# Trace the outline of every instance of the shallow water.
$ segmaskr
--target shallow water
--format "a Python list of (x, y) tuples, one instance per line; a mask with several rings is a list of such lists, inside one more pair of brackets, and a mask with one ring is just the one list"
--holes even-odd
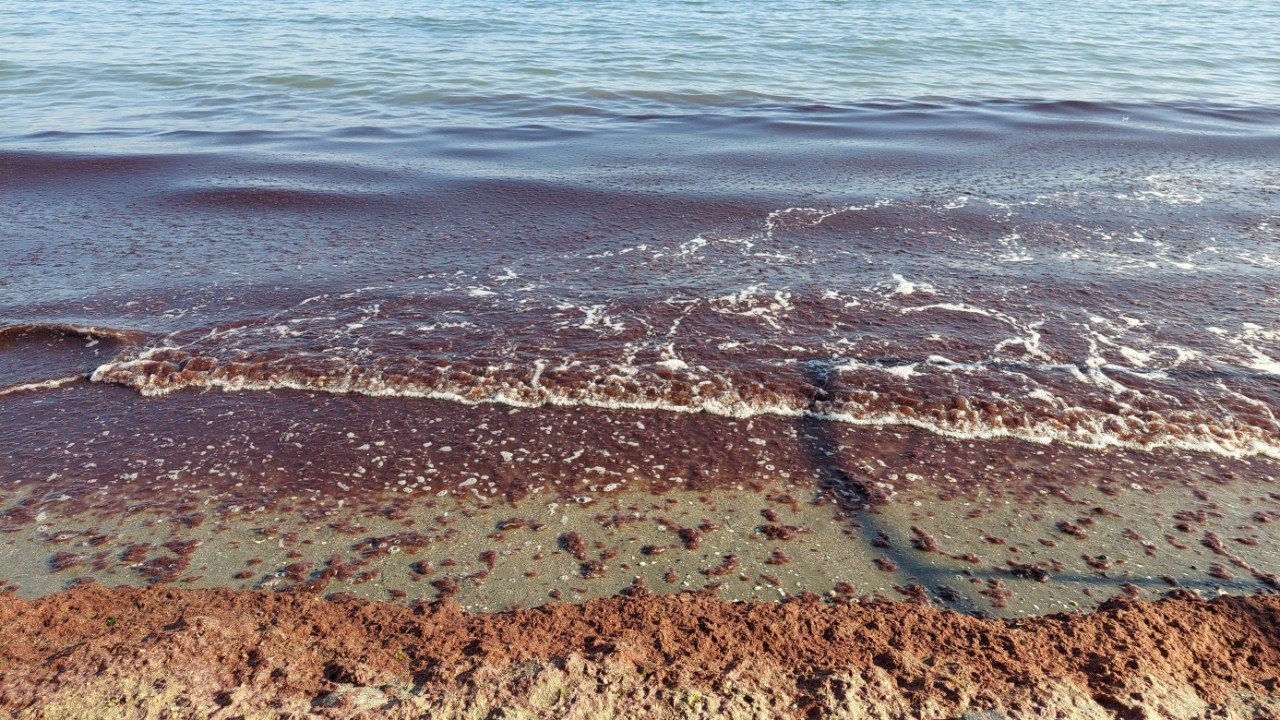
[(0, 92), (7, 110), (0, 151), (0, 507), (17, 529), (47, 505), (98, 517), (140, 506), (181, 518), (197, 500), (299, 513), (334, 502), (375, 509), (390, 497), (490, 502), (544, 492), (585, 506), (626, 490), (716, 489), (804, 484), (847, 509), (993, 494), (1021, 502), (1081, 489), (1272, 482), (1280, 449), (1280, 317), (1275, 278), (1280, 265), (1280, 111), (1276, 58), (1257, 30), (1278, 25), (1275, 8), (1191, 1), (1148, 7), (912, 3), (848, 3), (739, 9), (715, 2), (577, 6), (561, 3), (401, 5), (228, 4), (177, 11), (156, 3), (102, 8), (80, 3), (0, 10)]
[(67, 332), (95, 348), (79, 372), (153, 396), (181, 389), (263, 390), (280, 388), (510, 405), (650, 409), (745, 418), (769, 414), (875, 426), (905, 424), (960, 438), (1004, 437), (1091, 447), (1182, 448), (1238, 457), (1279, 456), (1280, 344), (1273, 279), (1277, 265), (1280, 114), (1209, 107), (1008, 102), (772, 112), (753, 116), (620, 121), (599, 128), (435, 128), (400, 137), (371, 139), (209, 134), (149, 141), (145, 150), (114, 156), (72, 153), (82, 139), (33, 144), (4, 154), (8, 264), (3, 270), (0, 306), (15, 322), (4, 342), (30, 365), (38, 338), (64, 338), (47, 350), (48, 373), (14, 370), (2, 387), (66, 377)]

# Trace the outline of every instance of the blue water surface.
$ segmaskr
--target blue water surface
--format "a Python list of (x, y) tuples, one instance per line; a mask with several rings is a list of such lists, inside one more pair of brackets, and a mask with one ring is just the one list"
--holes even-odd
[(11, 138), (46, 132), (329, 129), (355, 127), (407, 127), (454, 122), (504, 124), (589, 121), (628, 115), (730, 113), (742, 108), (932, 99), (1038, 99), (1095, 101), (1194, 101), (1254, 105), (1280, 105), (1280, 2), (1237, 3), (1220, 0), (1017, 2), (1010, 0), (687, 1), (443, 0), (428, 3), (404, 0), (160, 2), (10, 2), (0, 3), (0, 135)]

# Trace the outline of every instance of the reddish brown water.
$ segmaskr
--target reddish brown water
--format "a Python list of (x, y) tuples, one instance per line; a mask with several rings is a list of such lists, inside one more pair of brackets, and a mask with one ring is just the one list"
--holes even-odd
[(1023, 498), (1071, 487), (1271, 479), (1280, 450), (1280, 330), (1275, 279), (1280, 263), (1280, 114), (1256, 107), (990, 102), (774, 110), (755, 115), (631, 118), (572, 127), (440, 128), (408, 134), (358, 130), (333, 134), (189, 133), (161, 137), (47, 136), (11, 143), (0, 157), (0, 248), (0, 478), (12, 521), (22, 519), (21, 498), (74, 498), (82, 509), (105, 514), (152, 502), (176, 510), (198, 495), (305, 512), (340, 498), (353, 506), (407, 496), (518, 497), (541, 487), (585, 502), (628, 488), (760, 485), (801, 478), (858, 506), (896, 498), (993, 492)]

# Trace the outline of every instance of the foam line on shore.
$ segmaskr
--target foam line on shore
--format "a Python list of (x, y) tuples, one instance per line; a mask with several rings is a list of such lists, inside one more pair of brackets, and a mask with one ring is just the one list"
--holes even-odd
[(1265, 457), (1280, 459), (1280, 445), (1253, 438), (1231, 442), (1218, 442), (1203, 428), (1198, 439), (1190, 440), (1166, 434), (1152, 436), (1145, 443), (1127, 440), (1097, 428), (1069, 434), (1040, 421), (1023, 430), (990, 426), (973, 429), (948, 427), (916, 417), (890, 412), (873, 412), (863, 415), (841, 412), (827, 412), (772, 403), (726, 403), (707, 397), (695, 404), (682, 405), (661, 400), (639, 400), (603, 399), (586, 396), (570, 398), (555, 394), (539, 384), (529, 387), (537, 399), (518, 398), (507, 394), (465, 395), (456, 391), (414, 386), (406, 383), (365, 382), (328, 378), (320, 384), (284, 377), (266, 381), (242, 377), (230, 379), (220, 377), (186, 378), (161, 385), (149, 384), (128, 373), (128, 367), (140, 360), (102, 365), (91, 374), (90, 381), (123, 385), (151, 397), (163, 396), (179, 390), (265, 391), (288, 390), (374, 397), (404, 397), (453, 402), (470, 405), (495, 404), (531, 409), (551, 406), (564, 408), (583, 407), (611, 410), (629, 410), (708, 414), (738, 419), (766, 416), (815, 419), (852, 425), (877, 427), (908, 426), (948, 438), (978, 440), (1011, 439), (1040, 444), (1060, 443), (1089, 450), (1125, 449), (1143, 451), (1169, 449), (1211, 454), (1230, 458)]

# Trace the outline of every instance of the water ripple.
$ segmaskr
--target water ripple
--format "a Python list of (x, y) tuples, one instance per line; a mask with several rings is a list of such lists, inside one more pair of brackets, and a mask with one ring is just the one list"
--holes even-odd
[(443, 0), (427, 11), (407, 2), (314, 3), (290, 0), (264, 5), (237, 0), (175, 10), (163, 3), (106, 4), (73, 0), (52, 5), (10, 4), (0, 7), (0, 90), (10, 134), (113, 127), (215, 129), (271, 126), (343, 127), (375, 120), (380, 124), (436, 122), (465, 115), (496, 118), (685, 113), (770, 103), (847, 105), (877, 98), (1010, 98), (1043, 97), (1105, 101), (1204, 101), (1259, 105), (1276, 105), (1280, 58), (1259, 36), (1259, 28), (1280, 27), (1280, 4), (1228, 4), (1220, 0), (1185, 0), (1157, 5), (1088, 1), (1069, 4), (918, 0), (889, 4), (864, 0), (819, 6), (794, 0), (755, 5), (716, 1), (694, 5), (672, 2), (580, 4), (550, 1)]

